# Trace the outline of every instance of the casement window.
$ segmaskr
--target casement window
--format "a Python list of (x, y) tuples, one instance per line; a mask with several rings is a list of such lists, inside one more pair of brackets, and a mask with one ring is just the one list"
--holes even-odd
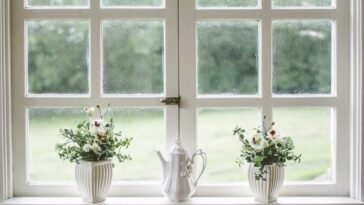
[[(121, 130), (125, 136), (134, 137), (130, 150), (133, 160), (122, 164), (116, 163), (110, 196), (160, 196), (159, 184), (162, 170), (154, 150), (157, 146), (166, 154), (179, 134), (185, 146), (191, 152), (201, 147), (208, 155), (207, 168), (198, 186), (196, 196), (249, 196), (246, 166), (239, 168), (235, 162), (239, 152), (239, 140), (231, 134), (236, 125), (240, 125), (249, 130), (260, 124), (263, 115), (276, 122), (278, 131), (293, 138), (296, 144), (296, 151), (302, 154), (302, 163), (286, 166), (286, 181), (282, 195), (348, 195), (350, 176), (350, 122), (350, 3), (344, 0), (142, 0), (135, 1), (121, 0), (72, 0), (66, 1), (12, 0), (12, 72), (14, 191), (15, 196), (77, 196), (74, 180), (74, 165), (60, 160), (54, 150), (60, 128), (74, 127), (78, 121), (87, 119), (81, 109), (85, 106), (112, 104), (110, 116), (114, 118), (116, 128)], [(165, 105), (161, 99), (180, 96), (180, 104)]]

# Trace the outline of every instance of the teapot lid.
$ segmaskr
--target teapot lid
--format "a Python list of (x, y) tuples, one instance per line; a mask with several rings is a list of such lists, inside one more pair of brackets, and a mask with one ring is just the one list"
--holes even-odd
[(171, 154), (179, 154), (183, 155), (182, 154), (186, 155), (187, 153), (183, 146), (180, 138), (179, 138), (175, 141), (175, 145), (174, 145), (171, 150)]

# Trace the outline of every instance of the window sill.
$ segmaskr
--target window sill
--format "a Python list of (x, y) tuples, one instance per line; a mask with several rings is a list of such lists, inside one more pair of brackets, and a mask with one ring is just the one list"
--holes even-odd
[[(100, 204), (121, 205), (172, 205), (176, 204), (199, 205), (239, 205), (262, 204), (254, 201), (253, 197), (195, 197), (185, 202), (181, 203), (172, 202), (165, 198), (161, 197), (108, 197), (106, 201)], [(364, 204), (363, 202), (346, 197), (279, 197), (278, 201), (272, 204), (293, 205), (349, 205)], [(82, 199), (78, 197), (17, 197), (5, 201), (0, 203), (0, 205), (70, 205), (89, 204), (82, 201)]]

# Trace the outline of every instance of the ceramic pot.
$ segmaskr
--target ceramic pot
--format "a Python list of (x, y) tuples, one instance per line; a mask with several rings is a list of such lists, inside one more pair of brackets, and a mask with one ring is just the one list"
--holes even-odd
[(283, 185), (284, 177), (284, 167), (280, 167), (275, 165), (265, 166), (265, 170), (267, 171), (267, 174), (262, 175), (266, 178), (266, 181), (260, 180), (256, 180), (255, 178), (255, 174), (258, 170), (259, 169), (255, 167), (251, 164), (250, 163), (248, 170), (248, 179), (251, 190), (255, 198), (255, 201), (259, 202), (268, 203), (274, 202), (277, 200), (277, 196), (278, 196)]
[(112, 170), (113, 166), (111, 160), (90, 162), (91, 161), (81, 161), (76, 165), (75, 172), (76, 184), (82, 195), (83, 200), (86, 202), (90, 202), (92, 203), (104, 201), (112, 182)]

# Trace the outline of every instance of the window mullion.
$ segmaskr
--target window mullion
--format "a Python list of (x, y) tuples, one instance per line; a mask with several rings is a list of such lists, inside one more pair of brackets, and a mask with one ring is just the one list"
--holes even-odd
[(102, 39), (101, 28), (101, 20), (98, 15), (98, 11), (100, 6), (100, 0), (90, 1), (91, 10), (90, 25), (89, 41), (90, 43), (89, 47), (90, 51), (89, 58), (89, 77), (88, 75), (89, 82), (88, 82), (90, 90), (91, 96), (93, 98), (100, 98), (102, 94), (102, 74), (101, 51), (102, 47), (101, 42), (102, 42), (101, 37)]
[(262, 15), (260, 35), (260, 57), (259, 61), (260, 67), (260, 77), (261, 93), (263, 100), (262, 108), (261, 113), (262, 116), (266, 116), (268, 122), (272, 121), (272, 105), (271, 101), (272, 95), (272, 40), (272, 31), (271, 33), (272, 21), (270, 16), (271, 6), (271, 0), (263, 0), (262, 3), (263, 15)]

